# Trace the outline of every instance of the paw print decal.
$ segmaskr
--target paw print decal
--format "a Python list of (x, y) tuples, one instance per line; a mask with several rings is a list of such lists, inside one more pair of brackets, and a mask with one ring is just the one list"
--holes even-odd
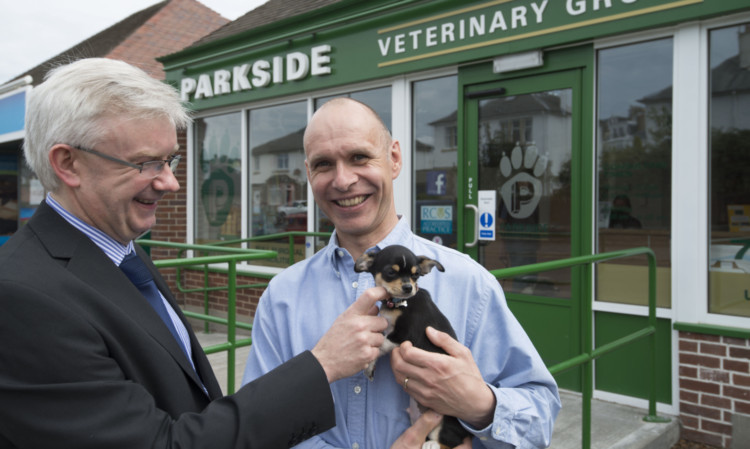
[(507, 179), (499, 189), (499, 193), (505, 204), (509, 214), (514, 218), (521, 219), (529, 217), (537, 207), (542, 195), (542, 182), (539, 178), (544, 174), (548, 164), (548, 159), (546, 155), (539, 156), (539, 152), (534, 143), (530, 142), (524, 150), (518, 142), (513, 149), (509, 158), (504, 152), (500, 164), (500, 171), (503, 179)]

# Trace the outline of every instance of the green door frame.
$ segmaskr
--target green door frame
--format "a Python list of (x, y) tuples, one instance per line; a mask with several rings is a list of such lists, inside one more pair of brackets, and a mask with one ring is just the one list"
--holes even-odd
[[(476, 205), (479, 185), (478, 178), (479, 165), (477, 150), (477, 140), (478, 102), (482, 97), (499, 96), (498, 89), (507, 88), (509, 94), (522, 94), (546, 90), (569, 88), (573, 89), (573, 116), (571, 170), (571, 253), (569, 257), (593, 254), (594, 240), (593, 218), (594, 160), (594, 51), (590, 45), (545, 52), (543, 67), (504, 74), (492, 74), (491, 63), (485, 63), (459, 69), (459, 103), (458, 114), (459, 134), (462, 138), (458, 151), (458, 188), (457, 235), (458, 249), (477, 259), (479, 249), (465, 246), (474, 236), (474, 213), (467, 208), (468, 204)], [(581, 268), (572, 268), (571, 273), (571, 300), (506, 293), (509, 305), (532, 337), (548, 365), (580, 353), (586, 347), (591, 348), (593, 335), (581, 335), (581, 322), (593, 320), (592, 301), (593, 283)], [(544, 347), (543, 341), (552, 341), (554, 337), (541, 335), (542, 331), (531, 318), (535, 307), (566, 307), (570, 322), (566, 330), (570, 337), (567, 355)], [(581, 391), (581, 369), (560, 374), (557, 379), (562, 387)]]

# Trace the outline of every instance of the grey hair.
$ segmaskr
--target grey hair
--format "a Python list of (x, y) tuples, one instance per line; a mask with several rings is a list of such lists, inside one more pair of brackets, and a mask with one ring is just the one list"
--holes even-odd
[(142, 70), (123, 61), (101, 58), (88, 58), (52, 69), (45, 77), (45, 81), (32, 89), (28, 99), (25, 121), (24, 155), (29, 166), (36, 173), (45, 189), (54, 192), (59, 188), (60, 182), (48, 160), (48, 152), (56, 143), (93, 148), (109, 133), (104, 121), (109, 118), (132, 120), (166, 118), (178, 129), (186, 128), (191, 120), (188, 109), (181, 103), (178, 92), (171, 86), (150, 76)]

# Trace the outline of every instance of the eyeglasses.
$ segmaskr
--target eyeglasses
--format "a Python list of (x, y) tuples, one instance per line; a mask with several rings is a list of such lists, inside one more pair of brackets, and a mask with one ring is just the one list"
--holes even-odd
[(175, 173), (181, 159), (181, 155), (173, 155), (164, 160), (158, 160), (150, 161), (139, 164), (134, 164), (111, 156), (97, 151), (81, 147), (72, 147), (81, 151), (96, 155), (100, 157), (138, 170), (141, 175), (152, 179), (157, 177), (161, 173), (164, 166), (169, 165), (170, 170)]

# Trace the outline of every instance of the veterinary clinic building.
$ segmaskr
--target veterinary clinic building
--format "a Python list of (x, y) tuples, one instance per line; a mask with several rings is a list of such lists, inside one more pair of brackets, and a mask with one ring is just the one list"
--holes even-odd
[[(656, 255), (658, 337), (657, 376), (659, 412), (681, 417), (683, 437), (729, 448), (733, 432), (750, 423), (750, 244), (750, 3), (745, 0), (651, 0), (333, 1), (273, 0), (182, 51), (162, 58), (168, 78), (197, 113), (187, 136), (187, 204), (185, 220), (160, 225), (154, 237), (173, 229), (195, 244), (240, 239), (291, 231), (331, 231), (331, 223), (315, 208), (306, 178), (301, 135), (312, 112), (332, 97), (347, 96), (366, 102), (380, 114), (401, 144), (405, 164), (395, 186), (397, 208), (418, 234), (471, 255), (490, 270), (638, 247), (649, 247)], [(565, 269), (502, 280), (508, 301), (550, 366), (577, 355), (590, 339), (598, 347), (643, 326), (647, 320), (648, 264), (645, 255), (600, 262), (590, 278), (580, 269)], [(599, 358), (595, 366), (595, 397), (644, 407), (649, 381), (645, 341)], [(288, 244), (258, 241), (249, 246), (279, 249), (279, 260), (244, 266), (246, 272), (272, 272), (289, 260)], [(576, 369), (557, 376), (561, 387), (580, 391), (582, 378)], [(296, 241), (296, 261), (325, 243), (310, 238)], [(593, 320), (593, 335), (583, 335), (584, 322)]]

